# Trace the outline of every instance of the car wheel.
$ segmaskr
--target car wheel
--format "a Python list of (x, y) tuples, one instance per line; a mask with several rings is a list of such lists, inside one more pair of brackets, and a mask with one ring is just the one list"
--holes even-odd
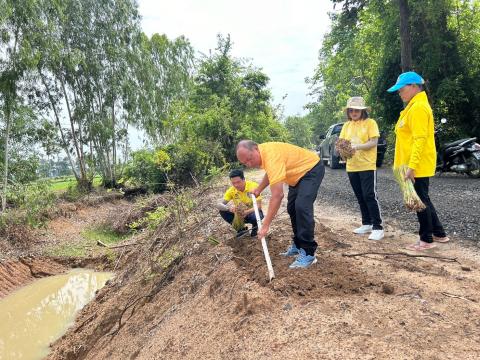
[(327, 165), (328, 164), (328, 160), (325, 160), (324, 157), (323, 152), (324, 151), (320, 150), (319, 155), (321, 161), (323, 165)]
[(376, 167), (379, 168), (383, 165), (384, 157), (384, 153), (380, 153), (382, 154), (377, 154)]
[(336, 169), (340, 168), (340, 164), (339, 161), (340, 161), (339, 157), (335, 156), (334, 153), (333, 148), (330, 152), (330, 158), (329, 162), (331, 170), (332, 169)]

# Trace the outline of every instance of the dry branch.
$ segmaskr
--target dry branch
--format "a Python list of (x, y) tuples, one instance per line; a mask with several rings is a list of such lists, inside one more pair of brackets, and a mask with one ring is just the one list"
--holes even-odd
[(125, 244), (122, 244), (108, 247), (111, 249), (122, 248), (122, 247), (135, 246), (140, 245), (140, 243), (129, 243)]
[(448, 293), (446, 292), (441, 292), (441, 294), (448, 297), (461, 299), (466, 301), (477, 302), (476, 300), (472, 299), (471, 299), (457, 295)]

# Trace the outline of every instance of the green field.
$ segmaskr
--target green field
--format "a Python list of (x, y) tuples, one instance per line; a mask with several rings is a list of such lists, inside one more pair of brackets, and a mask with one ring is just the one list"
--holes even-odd
[[(66, 177), (62, 177), (51, 179), (50, 182), (51, 184), (50, 189), (57, 192), (64, 191), (66, 191), (69, 187), (74, 185), (76, 184), (76, 180), (74, 176), (64, 176)], [(93, 186), (96, 187), (100, 186), (101, 182), (102, 182), (102, 178), (100, 175), (96, 175), (93, 180)]]

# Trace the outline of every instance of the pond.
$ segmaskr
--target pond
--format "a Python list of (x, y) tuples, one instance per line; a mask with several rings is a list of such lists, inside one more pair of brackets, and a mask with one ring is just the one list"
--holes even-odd
[(0, 301), (0, 359), (43, 359), (49, 352), (49, 344), (62, 336), (73, 323), (76, 315), (95, 295), (96, 291), (104, 286), (106, 282), (113, 277), (113, 273), (100, 272), (84, 269), (73, 269), (67, 273), (40, 279), (16, 291)]

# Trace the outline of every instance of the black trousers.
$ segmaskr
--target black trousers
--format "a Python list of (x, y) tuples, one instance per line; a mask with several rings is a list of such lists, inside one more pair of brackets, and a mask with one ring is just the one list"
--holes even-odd
[[(252, 224), (252, 229), (256, 228), (258, 227), (256, 217), (254, 212), (246, 216), (244, 220), (246, 224)], [(219, 211), (222, 218), (229, 223), (232, 224), (234, 218), (234, 214), (232, 212), (226, 211)], [(263, 213), (261, 209), (259, 209), (260, 220), (264, 218)]]
[(442, 225), (439, 219), (435, 209), (429, 197), (429, 177), (423, 177), (421, 178), (415, 178), (414, 187), (419, 197), (425, 205), (426, 209), (422, 211), (417, 213), (418, 220), (420, 224), (419, 234), (422, 241), (430, 243), (433, 242), (432, 234), (438, 237), (445, 237), (446, 234)]
[(317, 196), (319, 187), (323, 179), (325, 170), (321, 161), (303, 176), (295, 186), (290, 186), (288, 196), (287, 210), (290, 217), (294, 235), (293, 240), (297, 248), (303, 248), (307, 255), (314, 255), (317, 245), (314, 239), (314, 229), (315, 225), (313, 208), (314, 202)]
[(382, 221), (376, 188), (376, 171), (372, 170), (367, 171), (349, 172), (348, 173), (349, 180), (356, 197), (359, 204), (362, 217), (362, 225), (372, 225), (374, 230), (379, 230), (383, 229), (382, 225)]

